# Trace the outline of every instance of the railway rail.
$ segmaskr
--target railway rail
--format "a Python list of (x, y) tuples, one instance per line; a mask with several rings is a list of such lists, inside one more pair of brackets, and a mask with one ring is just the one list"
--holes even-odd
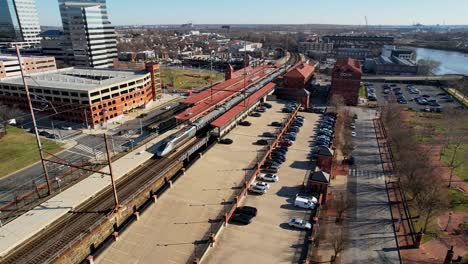
[[(30, 264), (35, 263), (49, 263), (55, 260), (56, 253), (66, 246), (69, 242), (84, 234), (88, 233), (91, 226), (103, 219), (106, 219), (112, 212), (114, 205), (113, 194), (111, 188), (109, 187), (85, 204), (72, 211), (65, 217), (53, 224), (23, 245), (16, 249), (0, 260), (0, 263), (26, 263)], [(152, 159), (129, 174), (117, 182), (117, 190), (120, 201), (123, 201), (130, 197), (142, 186), (154, 179), (158, 172), (162, 171), (181, 155), (195, 144), (196, 140), (189, 142), (183, 149), (165, 158), (158, 160)]]
[[(114, 201), (111, 187), (109, 186), (98, 195), (87, 202), (81, 205), (64, 217), (47, 227), (32, 238), (7, 254), (6, 256), (0, 259), (0, 263), (30, 264), (37, 263), (49, 263), (54, 262), (69, 245), (78, 238), (90, 233), (90, 231), (96, 224), (106, 220), (112, 215), (114, 207)], [(180, 161), (185, 152), (189, 151), (197, 144), (197, 140), (193, 139), (180, 150), (162, 159), (152, 159), (117, 181), (117, 190), (120, 201), (128, 201), (142, 186), (156, 180), (160, 180), (161, 176), (161, 172), (171, 165)], [(300, 54), (296, 53), (291, 53), (291, 57), (286, 64), (293, 65), (300, 60)]]

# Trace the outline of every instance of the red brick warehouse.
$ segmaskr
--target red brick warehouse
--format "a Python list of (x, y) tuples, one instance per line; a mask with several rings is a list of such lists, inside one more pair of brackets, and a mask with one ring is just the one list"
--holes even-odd
[(347, 105), (358, 105), (359, 91), (361, 84), (362, 70), (359, 61), (349, 58), (346, 59), (338, 59), (333, 70), (332, 75), (330, 98), (332, 98), (335, 96), (342, 96), (344, 100)]

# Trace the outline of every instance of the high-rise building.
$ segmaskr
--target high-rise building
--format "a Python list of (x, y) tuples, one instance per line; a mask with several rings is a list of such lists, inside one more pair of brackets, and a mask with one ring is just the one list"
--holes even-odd
[(25, 42), (33, 44), (39, 44), (41, 39), (38, 35), (40, 32), (40, 28), (36, 5), (36, 0), (0, 0), (0, 42)]
[(73, 54), (73, 65), (98, 68), (113, 67), (113, 59), (117, 57), (117, 44), (115, 30), (108, 18), (107, 13), (106, 0), (59, 0), (59, 4), (64, 33), (65, 54)]

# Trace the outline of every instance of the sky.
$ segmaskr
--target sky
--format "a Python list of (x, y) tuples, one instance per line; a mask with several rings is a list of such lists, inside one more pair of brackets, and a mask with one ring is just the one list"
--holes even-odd
[[(329, 0), (239, 0), (235, 1), (217, 0), (107, 0), (109, 17), (113, 25), (180, 24), (190, 22), (197, 24), (331, 24), (364, 25), (366, 15), (369, 25), (409, 25), (415, 23), (430, 25), (440, 24), (453, 25), (468, 25), (468, 0)], [(36, 0), (41, 24), (45, 26), (61, 26), (61, 23), (57, 0)]]

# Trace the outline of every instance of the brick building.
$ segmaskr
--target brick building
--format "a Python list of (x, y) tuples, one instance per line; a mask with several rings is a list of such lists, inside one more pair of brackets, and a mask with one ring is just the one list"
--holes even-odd
[(315, 67), (305, 62), (300, 62), (295, 65), (289, 69), (287, 73), (282, 77), (283, 83), (280, 88), (277, 89), (277, 94), (279, 98), (290, 100), (294, 100), (302, 105), (307, 109), (309, 105), (309, 101), (310, 93), (308, 90), (311, 86), (311, 80), (314, 75)]
[[(22, 56), (22, 66), (26, 74), (38, 73), (52, 70), (56, 70), (56, 62), (54, 57), (34, 56)], [(19, 76), (21, 75), (20, 67), (18, 59), (16, 56), (6, 55), (0, 55), (0, 79), (8, 77)]]
[[(159, 64), (148, 64), (145, 71), (84, 68), (68, 68), (41, 73), (32, 74), (27, 78), (29, 90), (35, 106), (50, 112), (58, 112), (56, 119), (79, 123), (86, 123), (90, 126), (98, 126), (109, 120), (119, 120), (125, 112), (138, 108), (143, 108), (161, 95), (160, 69)], [(27, 109), (27, 101), (21, 77), (8, 77), (0, 80), (0, 102), (22, 108)]]
[(358, 101), (359, 91), (361, 83), (362, 72), (360, 63), (356, 60), (349, 58), (344, 59), (338, 59), (333, 70), (332, 75), (330, 98), (337, 96), (342, 96), (344, 100), (347, 105), (357, 105)]

